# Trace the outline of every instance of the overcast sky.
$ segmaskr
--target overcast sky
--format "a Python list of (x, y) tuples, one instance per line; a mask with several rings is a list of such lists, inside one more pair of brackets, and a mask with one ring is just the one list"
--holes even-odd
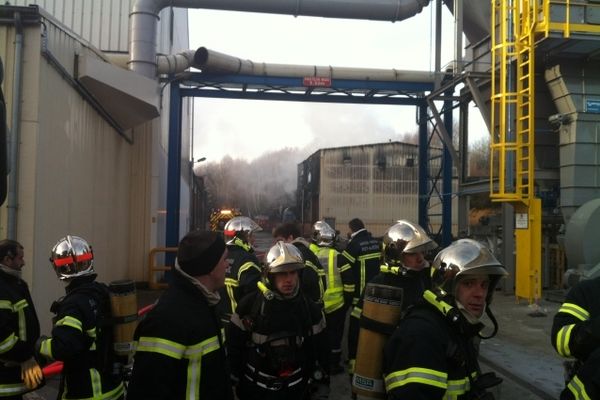
[[(364, 21), (192, 9), (189, 10), (191, 48), (204, 47), (240, 58), (257, 62), (368, 68), (375, 68), (430, 71), (434, 69), (434, 8), (431, 4), (416, 16), (401, 22)], [(288, 147), (300, 148), (306, 157), (319, 148), (382, 142), (399, 139), (399, 135), (416, 131), (415, 118), (416, 108), (411, 106), (355, 105), (196, 98), (193, 158), (207, 157), (207, 161), (219, 161), (224, 155), (251, 160), (266, 152)], [(452, 15), (443, 7), (445, 15), (442, 60), (442, 67), (453, 59)]]

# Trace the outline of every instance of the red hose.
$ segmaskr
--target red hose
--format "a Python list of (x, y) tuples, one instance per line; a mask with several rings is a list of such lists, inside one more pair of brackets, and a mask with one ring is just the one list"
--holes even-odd
[[(56, 361), (48, 365), (43, 368), (42, 369), (43, 374), (46, 379), (55, 375), (62, 373), (63, 365), (63, 361)], [(140, 317), (144, 315), (150, 311), (155, 305), (154, 303), (141, 308), (138, 311), (138, 316)]]

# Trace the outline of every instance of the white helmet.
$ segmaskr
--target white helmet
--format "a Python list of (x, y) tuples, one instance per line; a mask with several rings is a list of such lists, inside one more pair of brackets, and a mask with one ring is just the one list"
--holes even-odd
[(281, 241), (278, 241), (275, 245), (271, 247), (265, 256), (265, 273), (274, 273), (298, 270), (304, 268), (304, 263), (303, 258), (299, 250), (292, 244)]
[(506, 270), (503, 266), (493, 255), (489, 249), (480, 243), (472, 239), (461, 239), (454, 242), (449, 246), (438, 253), (432, 264), (432, 285), (433, 289), (438, 295), (445, 296), (455, 296), (456, 283), (459, 278), (471, 274), (484, 275), (488, 275), (489, 279), (489, 284), (486, 302), (490, 304), (495, 287), (500, 279), (508, 274)]
[(87, 241), (82, 238), (77, 236), (68, 235), (60, 240), (54, 245), (51, 251), (50, 261), (52, 264), (59, 279), (66, 280), (77, 277), (95, 274), (93, 266), (93, 253), (92, 248)]
[(438, 247), (435, 241), (430, 238), (422, 227), (416, 224), (406, 220), (399, 220), (387, 230), (383, 238), (382, 248), (383, 262), (389, 266), (402, 266), (402, 254), (407, 253), (411, 253), (426, 252), (434, 249)]
[(251, 233), (262, 231), (262, 228), (254, 221), (250, 218), (245, 216), (236, 216), (227, 222), (224, 227), (224, 235), (229, 238), (237, 237), (246, 243), (248, 241), (248, 237)]
[(319, 220), (320, 221), (315, 222), (313, 226), (312, 240), (319, 246), (330, 246), (334, 244), (337, 234), (336, 232), (330, 225), (323, 221)]

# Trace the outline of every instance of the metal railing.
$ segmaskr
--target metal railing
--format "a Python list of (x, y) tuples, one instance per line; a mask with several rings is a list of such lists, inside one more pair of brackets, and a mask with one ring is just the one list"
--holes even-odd
[(158, 247), (150, 250), (149, 256), (148, 269), (149, 275), (148, 279), (149, 289), (163, 289), (167, 288), (168, 284), (164, 282), (159, 282), (157, 279), (157, 273), (171, 270), (173, 266), (165, 265), (156, 265), (156, 258), (157, 254), (162, 253), (177, 253), (177, 247)]

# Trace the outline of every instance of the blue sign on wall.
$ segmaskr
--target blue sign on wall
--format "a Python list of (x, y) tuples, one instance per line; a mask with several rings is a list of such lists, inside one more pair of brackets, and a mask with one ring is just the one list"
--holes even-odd
[(586, 104), (585, 111), (591, 113), (600, 113), (600, 99), (586, 99)]

